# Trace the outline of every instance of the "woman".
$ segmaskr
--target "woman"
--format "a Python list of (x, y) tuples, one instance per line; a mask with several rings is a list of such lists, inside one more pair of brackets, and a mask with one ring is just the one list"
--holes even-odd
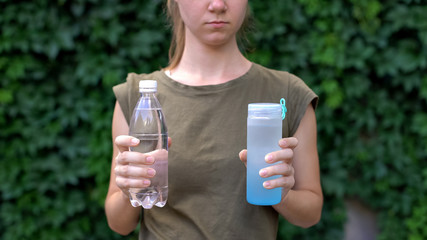
[[(114, 146), (110, 184), (105, 206), (109, 227), (122, 235), (129, 234), (141, 223), (140, 239), (276, 239), (279, 214), (295, 225), (307, 228), (320, 220), (323, 199), (320, 181), (317, 148), (316, 120), (314, 110), (317, 104), (317, 97), (299, 78), (286, 72), (270, 70), (246, 59), (239, 50), (237, 40), (238, 33), (248, 16), (248, 0), (168, 0), (168, 12), (173, 22), (174, 32), (170, 53), (170, 65), (165, 69), (148, 74), (129, 74), (126, 82), (113, 88), (117, 98), (114, 112), (112, 129)], [(169, 199), (165, 207), (144, 210), (141, 217), (141, 209), (132, 207), (128, 197), (128, 189), (148, 186), (155, 172), (150, 166), (155, 159), (144, 154), (128, 151), (130, 146), (138, 145), (138, 140), (128, 136), (130, 116), (138, 98), (138, 82), (144, 79), (154, 79), (158, 81), (158, 97), (167, 120), (171, 146), (169, 150)], [(282, 202), (273, 206), (254, 206), (246, 202), (246, 149), (246, 128), (247, 104), (253, 102), (278, 102), (282, 97), (286, 99), (288, 111), (283, 124), (283, 138), (278, 143), (281, 150), (266, 155), (266, 161), (270, 163), (281, 162), (261, 170), (259, 174), (263, 177), (279, 175), (277, 179), (264, 182), (266, 188), (282, 188)], [(128, 164), (138, 162), (143, 168)]]

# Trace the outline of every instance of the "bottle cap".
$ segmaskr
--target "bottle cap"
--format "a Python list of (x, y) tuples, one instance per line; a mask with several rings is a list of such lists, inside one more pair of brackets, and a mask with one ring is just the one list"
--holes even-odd
[(253, 118), (282, 118), (282, 107), (280, 104), (276, 103), (252, 103), (248, 105), (248, 117)]
[(280, 104), (276, 103), (254, 103), (248, 104), (248, 117), (253, 118), (277, 118), (281, 117), (283, 121), (285, 118), (287, 110), (286, 106), (286, 102), (284, 98), (280, 99)]
[(157, 90), (157, 81), (155, 80), (141, 80), (139, 83), (139, 91), (142, 92), (156, 92)]

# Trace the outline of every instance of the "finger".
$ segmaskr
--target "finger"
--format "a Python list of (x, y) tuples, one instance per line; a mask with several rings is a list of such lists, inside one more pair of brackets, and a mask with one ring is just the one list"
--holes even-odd
[(272, 180), (266, 181), (263, 183), (263, 187), (267, 189), (271, 189), (281, 187), (285, 190), (287, 190), (292, 189), (295, 183), (295, 180), (293, 176), (292, 177), (288, 176), (289, 177), (280, 177)]
[(129, 151), (129, 147), (137, 146), (139, 144), (140, 140), (134, 137), (126, 135), (120, 135), (115, 138), (115, 144), (119, 149), (120, 152)]
[(265, 161), (268, 163), (273, 163), (277, 162), (282, 161), (286, 163), (291, 164), (294, 153), (293, 149), (289, 148), (284, 148), (284, 149), (274, 152), (270, 153), (265, 156)]
[(291, 165), (284, 163), (279, 163), (281, 164), (276, 164), (272, 166), (265, 168), (264, 168), (259, 171), (259, 175), (264, 178), (265, 178), (277, 175), (288, 176), (293, 176), (294, 174), (294, 169)]
[(279, 141), (279, 145), (282, 149), (287, 148), (291, 148), (291, 149), (295, 148), (298, 144), (298, 139), (294, 137), (290, 137), (288, 138), (284, 138)]
[(128, 190), (130, 188), (144, 188), (150, 186), (151, 182), (149, 179), (135, 179), (122, 177), (118, 176), (117, 178), (116, 176), (116, 183), (119, 188)]
[(246, 167), (247, 163), (247, 150), (245, 149), (241, 151), (240, 150), (239, 156), (240, 160), (245, 164)]
[(126, 151), (119, 154), (116, 159), (116, 164), (119, 165), (126, 165), (130, 164), (141, 165), (152, 165), (155, 161), (155, 160), (154, 156), (147, 154), (136, 152), (135, 152)]
[(170, 137), (168, 137), (168, 147), (169, 149), (172, 143), (172, 141)]
[(156, 173), (155, 169), (151, 168), (135, 166), (136, 165), (117, 165), (114, 170), (115, 170), (115, 174), (118, 176), (130, 178), (150, 178), (154, 177)]

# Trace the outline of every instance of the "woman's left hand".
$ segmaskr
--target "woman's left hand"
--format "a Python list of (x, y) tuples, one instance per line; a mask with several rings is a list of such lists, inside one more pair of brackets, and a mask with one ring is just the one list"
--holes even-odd
[[(265, 157), (265, 161), (270, 164), (277, 163), (271, 166), (261, 169), (259, 173), (260, 177), (266, 178), (277, 175), (281, 175), (277, 178), (272, 180), (265, 181), (263, 184), (264, 188), (271, 189), (281, 187), (283, 188), (282, 193), (282, 200), (286, 195), (290, 189), (292, 189), (295, 183), (294, 173), (294, 169), (292, 165), (292, 162), (294, 154), (294, 149), (298, 144), (298, 140), (294, 136), (289, 138), (284, 138), (279, 141), (279, 145), (281, 150), (267, 154)], [(239, 154), (241, 160), (246, 166), (247, 162), (247, 150), (242, 150)]]

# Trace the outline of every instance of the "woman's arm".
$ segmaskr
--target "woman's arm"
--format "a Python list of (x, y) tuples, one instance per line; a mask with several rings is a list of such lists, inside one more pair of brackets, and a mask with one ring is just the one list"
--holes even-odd
[(293, 151), (292, 165), (294, 170), (294, 185), (283, 198), (281, 202), (273, 207), (292, 224), (303, 227), (309, 227), (318, 223), (321, 217), (323, 202), (323, 197), (320, 180), (320, 176), (319, 161), (317, 147), (317, 127), (315, 113), (311, 103), (306, 111), (294, 136), (297, 140), (297, 144)]
[(113, 158), (111, 166), (111, 171), (109, 187), (105, 203), (105, 210), (109, 227), (119, 234), (126, 235), (132, 232), (137, 226), (140, 216), (141, 208), (134, 208), (130, 203), (129, 197), (119, 188), (116, 182), (116, 176), (115, 172), (116, 164), (116, 158), (120, 152), (128, 150), (128, 147), (132, 145), (131, 138), (122, 138), (121, 142), (122, 146), (116, 144), (116, 137), (123, 135), (128, 135), (129, 128), (123, 113), (119, 104), (116, 102), (113, 118), (112, 127), (113, 151)]

